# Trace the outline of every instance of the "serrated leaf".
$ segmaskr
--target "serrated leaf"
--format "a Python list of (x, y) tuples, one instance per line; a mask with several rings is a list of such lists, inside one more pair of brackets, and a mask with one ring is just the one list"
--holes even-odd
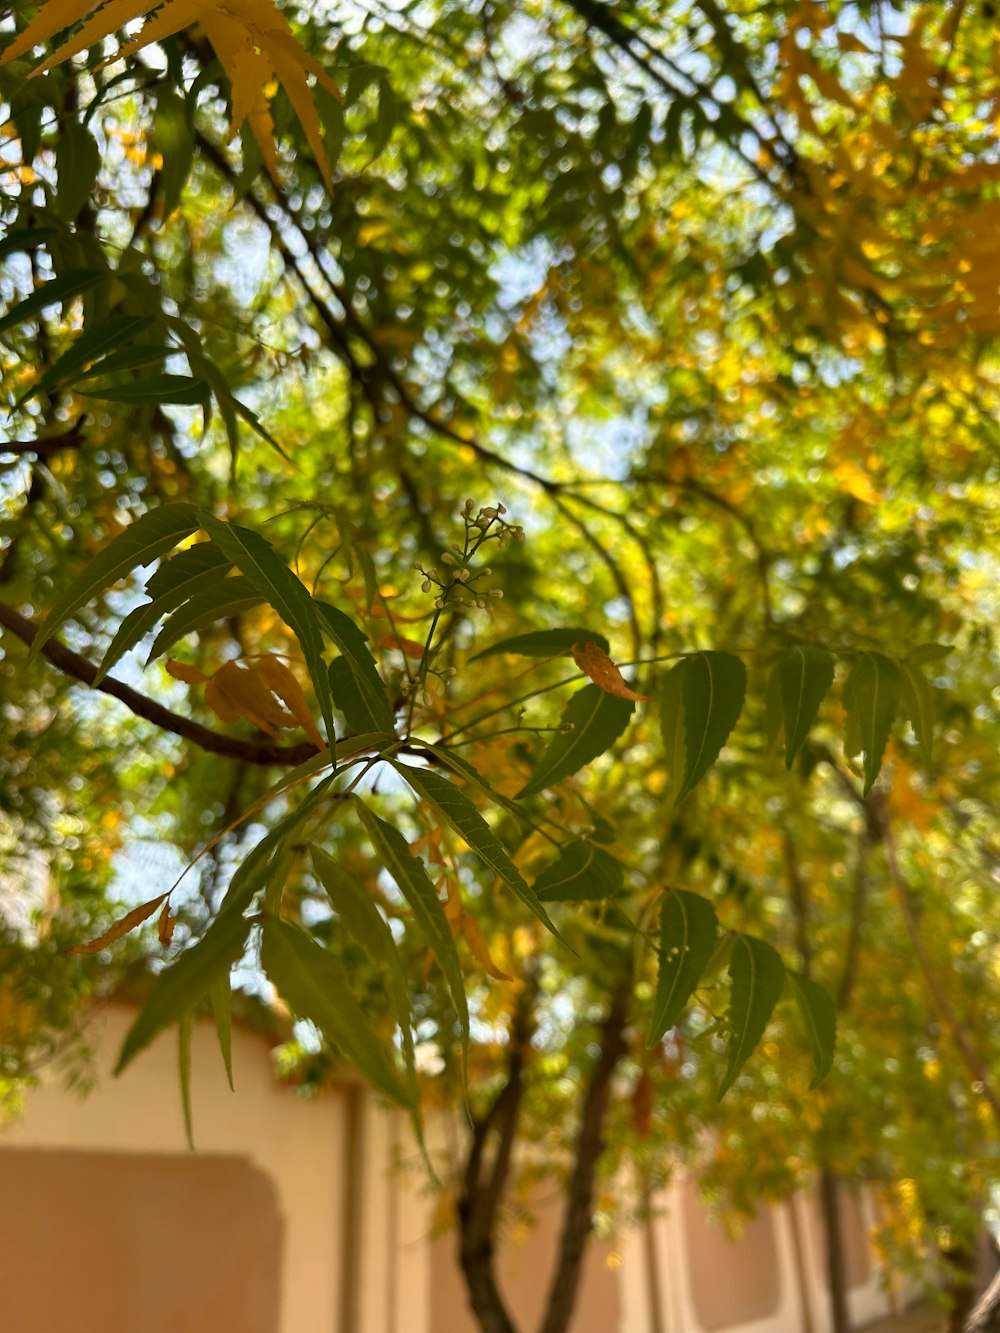
[(576, 643), (594, 642), (607, 654), (610, 650), (610, 644), (606, 637), (583, 627), (570, 627), (535, 631), (505, 639), (481, 651), (470, 658), (470, 662), (483, 659), (501, 653), (543, 658), (570, 652)]
[(302, 930), (278, 919), (268, 919), (263, 923), (261, 958), (263, 969), (282, 997), (299, 1017), (311, 1020), (329, 1041), (359, 1070), (373, 1087), (391, 1100), (405, 1106), (412, 1103), (412, 1095), (400, 1078), (390, 1054), (373, 1032), (363, 1011), (351, 992), (348, 974), (339, 959), (318, 944)]
[(730, 1034), (726, 1072), (719, 1093), (720, 1100), (734, 1083), (762, 1036), (782, 990), (785, 974), (784, 966), (776, 950), (766, 942), (739, 933), (734, 940), (729, 972), (732, 984), (729, 1017)]
[(251, 925), (239, 912), (220, 912), (197, 945), (181, 953), (177, 960), (158, 977), (142, 1010), (126, 1036), (114, 1072), (118, 1076), (144, 1048), (165, 1028), (177, 1022), (205, 999), (212, 988), (229, 970), (242, 954)]
[(391, 876), (413, 912), (415, 921), (433, 951), (447, 983), (459, 1019), (463, 1043), (463, 1052), (467, 1052), (469, 1036), (469, 1015), (463, 977), (455, 943), (443, 906), (421, 860), (412, 853), (405, 839), (397, 830), (374, 814), (356, 794), (353, 801), (378, 858)]
[(222, 579), (191, 598), (168, 617), (151, 648), (146, 665), (155, 660), (182, 638), (210, 627), (223, 619), (229, 619), (263, 604), (265, 598), (249, 580), (240, 575)]
[(211, 543), (200, 543), (163, 562), (147, 584), (146, 591), (152, 600), (135, 609), (124, 619), (103, 658), (94, 681), (96, 686), (121, 657), (138, 643), (163, 617), (190, 599), (198, 587), (214, 575), (221, 578), (232, 565), (227, 556)]
[(612, 897), (622, 890), (625, 869), (619, 860), (603, 849), (583, 840), (574, 840), (564, 845), (558, 857), (543, 870), (535, 880), (534, 889), (540, 902), (592, 901)]
[(836, 1041), (836, 1012), (832, 999), (822, 987), (803, 975), (788, 970), (787, 976), (802, 1019), (814, 1064), (814, 1075), (809, 1086), (811, 1090), (817, 1087), (829, 1073), (834, 1057)]
[(234, 1082), (232, 1064), (232, 988), (228, 972), (211, 987), (209, 995), (220, 1050), (230, 1090), (234, 1090)]
[(714, 763), (741, 713), (746, 689), (746, 668), (739, 658), (723, 651), (705, 651), (687, 659), (683, 665), (682, 692), (685, 757), (683, 782), (675, 800), (675, 805), (683, 801)]
[(28, 654), (28, 664), (36, 658), (42, 647), (72, 614), (97, 594), (106, 590), (137, 567), (148, 564), (172, 548), (186, 536), (197, 530), (198, 518), (194, 507), (188, 504), (170, 504), (150, 511), (134, 521), (94, 558), (57, 601), (40, 626)]
[(905, 716), (909, 719), (918, 742), (924, 762), (929, 767), (932, 761), (935, 712), (933, 689), (922, 670), (908, 659), (900, 664), (900, 698)]
[[(15, 405), (15, 410), (32, 397), (47, 393), (56, 388), (71, 382), (91, 364), (122, 345), (133, 342), (153, 321), (150, 317), (116, 316), (102, 321), (84, 330), (28, 391), (24, 393)], [(103, 373), (99, 367), (90, 373)]]
[(81, 295), (107, 280), (109, 275), (105, 272), (91, 269), (76, 269), (61, 274), (45, 283), (26, 298), (17, 304), (0, 318), (0, 333), (27, 321), (53, 305), (60, 304)]
[(442, 820), (449, 824), (479, 857), (553, 934), (559, 935), (534, 891), (527, 883), (492, 830), (469, 799), (456, 784), (436, 773), (395, 762), (394, 766), (418, 795), (427, 801)]
[(323, 652), (323, 631), (317, 606), (303, 584), (275, 553), (270, 544), (256, 532), (241, 526), (221, 521), (205, 511), (199, 511), (199, 524), (258, 590), (295, 634), (299, 642), (326, 727), (329, 744), (333, 744), (335, 733), (332, 708), (333, 703)]
[(684, 890), (672, 890), (663, 897), (660, 920), (659, 973), (647, 1037), (647, 1049), (655, 1046), (669, 1029), (675, 1026), (684, 1008), (711, 960), (716, 947), (717, 919), (713, 905), (703, 896)]
[(880, 652), (864, 652), (855, 662), (845, 686), (844, 697), (848, 712), (847, 743), (848, 758), (860, 749), (864, 752), (864, 795), (868, 796), (878, 776), (894, 716), (899, 702), (902, 674), (898, 665)]
[(560, 727), (572, 727), (571, 731), (557, 733), (550, 742), (534, 775), (517, 795), (517, 799), (523, 799), (536, 794), (575, 773), (609, 749), (628, 726), (634, 709), (633, 702), (620, 699), (591, 684), (577, 691), (571, 698), (560, 719)]
[[(337, 608), (317, 600), (316, 605), (323, 631), (333, 642), (342, 656), (331, 664), (328, 678), (334, 698), (352, 726), (362, 732), (375, 731), (392, 732), (396, 723), (374, 658), (368, 646), (367, 636), (353, 620)], [(336, 666), (337, 660), (345, 664), (350, 681), (344, 673), (344, 667)]]
[(820, 706), (832, 683), (834, 674), (834, 659), (827, 649), (814, 645), (798, 645), (783, 653), (776, 663), (780, 692), (786, 741), (786, 769), (790, 769), (795, 758), (807, 738)]
[(200, 405), (210, 398), (210, 390), (205, 381), (191, 376), (167, 373), (158, 373), (145, 376), (133, 382), (119, 385), (104, 385), (96, 384), (86, 388), (77, 385), (77, 392), (83, 396), (111, 402), (192, 405)]
[(87, 202), (101, 166), (101, 154), (91, 133), (77, 119), (71, 118), (62, 125), (56, 146), (57, 189), (54, 204), (55, 213), (66, 222), (74, 222)]
[(181, 1017), (178, 1027), (178, 1064), (184, 1128), (187, 1145), (191, 1152), (195, 1150), (193, 1138), (193, 1121), (191, 1097), (191, 1048), (193, 1021), (189, 1011)]

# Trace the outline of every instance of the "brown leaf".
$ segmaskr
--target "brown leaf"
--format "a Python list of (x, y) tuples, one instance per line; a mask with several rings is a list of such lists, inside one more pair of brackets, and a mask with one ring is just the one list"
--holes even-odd
[(500, 970), (493, 962), (485, 936), (476, 921), (464, 912), (460, 920), (463, 935), (471, 953), (479, 964), (488, 975), (499, 981), (512, 981), (511, 977)]
[(385, 635), (377, 641), (376, 646), (382, 648), (394, 649), (411, 658), (418, 659), (423, 658), (425, 645), (418, 641), (395, 635)]
[(165, 893), (133, 909), (110, 927), (100, 936), (86, 943), (72, 947), (67, 951), (71, 954), (88, 954), (98, 952), (116, 941), (152, 915), (167, 897)]
[(327, 747), (314, 721), (304, 692), (297, 678), (288, 666), (274, 655), (268, 654), (257, 660), (255, 664), (257, 674), (266, 686), (284, 702), (290, 712), (307, 733), (315, 745), (321, 750)]
[(163, 907), (158, 923), (158, 935), (160, 943), (165, 946), (171, 942), (177, 918), (171, 914), (169, 902), (164, 902)]
[(210, 679), (208, 675), (192, 665), (169, 659), (166, 664), (166, 671), (173, 677), (189, 684), (201, 684)]
[[(206, 690), (205, 699), (224, 721), (232, 721), (237, 716), (241, 716), (255, 725), (266, 734), (275, 736), (278, 728), (286, 726), (293, 721), (292, 716), (281, 707), (256, 672), (235, 662), (228, 662), (216, 672)], [(228, 713), (218, 706), (221, 701), (227, 707)]]
[(596, 684), (608, 693), (625, 700), (646, 701), (650, 697), (635, 692), (628, 687), (619, 670), (607, 653), (596, 643), (589, 641), (582, 645), (573, 645), (572, 655), (579, 668)]

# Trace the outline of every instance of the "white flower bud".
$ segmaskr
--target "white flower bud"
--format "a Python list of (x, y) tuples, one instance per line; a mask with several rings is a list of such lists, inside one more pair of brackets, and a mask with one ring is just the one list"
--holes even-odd
[(440, 557), (443, 565), (450, 566), (455, 565), (456, 561), (454, 556), (449, 552), (443, 552)]
[(506, 507), (502, 504), (498, 503), (497, 509), (500, 515), (506, 515), (507, 511)]
[(456, 578), (464, 583), (470, 578), (470, 570), (464, 567), (457, 572)]
[(481, 517), (492, 520), (496, 518), (498, 514), (498, 511), (496, 507), (491, 506), (481, 509), (480, 513)]
[(421, 585), (421, 591), (425, 593), (429, 593), (432, 588), (432, 584), (430, 580), (425, 580)]
[(504, 595), (503, 590), (495, 589), (490, 591), (489, 596), (497, 600), (502, 599)]

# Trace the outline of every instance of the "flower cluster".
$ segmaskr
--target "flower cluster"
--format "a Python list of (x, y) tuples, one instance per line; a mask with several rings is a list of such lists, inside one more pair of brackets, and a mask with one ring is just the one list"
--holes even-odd
[(474, 499), (469, 498), (459, 515), (465, 529), (463, 546), (456, 545), (441, 553), (440, 564), (446, 568), (441, 572), (435, 567), (425, 568), (418, 562), (414, 567), (424, 576), (420, 589), (427, 594), (436, 589), (435, 608), (441, 611), (447, 604), (485, 609), (488, 598), (499, 599), (504, 596), (500, 589), (486, 589), (476, 585), (493, 573), (489, 566), (474, 567), (474, 559), (488, 541), (496, 541), (502, 550), (510, 541), (524, 541), (525, 535), (522, 525), (506, 521), (506, 507), (499, 503), (477, 509)]

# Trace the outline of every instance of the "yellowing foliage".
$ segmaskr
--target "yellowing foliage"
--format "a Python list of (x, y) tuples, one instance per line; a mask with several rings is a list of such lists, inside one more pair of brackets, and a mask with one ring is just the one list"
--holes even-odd
[(330, 172), (321, 134), (320, 122), (309, 81), (310, 76), (335, 97), (340, 93), (320, 63), (297, 42), (287, 18), (268, 0), (169, 0), (164, 4), (151, 6), (143, 0), (112, 0), (96, 6), (88, 0), (49, 0), (0, 57), (0, 65), (8, 63), (67, 28), (81, 24), (76, 33), (65, 40), (33, 72), (39, 75), (108, 37), (137, 18), (145, 20), (139, 33), (121, 46), (108, 60), (128, 57), (144, 47), (199, 24), (231, 82), (231, 138), (246, 120), (259, 143), (269, 175), (277, 182), (279, 166), (269, 105), (278, 81), (283, 85), (304, 129), (322, 176), (329, 187)]

